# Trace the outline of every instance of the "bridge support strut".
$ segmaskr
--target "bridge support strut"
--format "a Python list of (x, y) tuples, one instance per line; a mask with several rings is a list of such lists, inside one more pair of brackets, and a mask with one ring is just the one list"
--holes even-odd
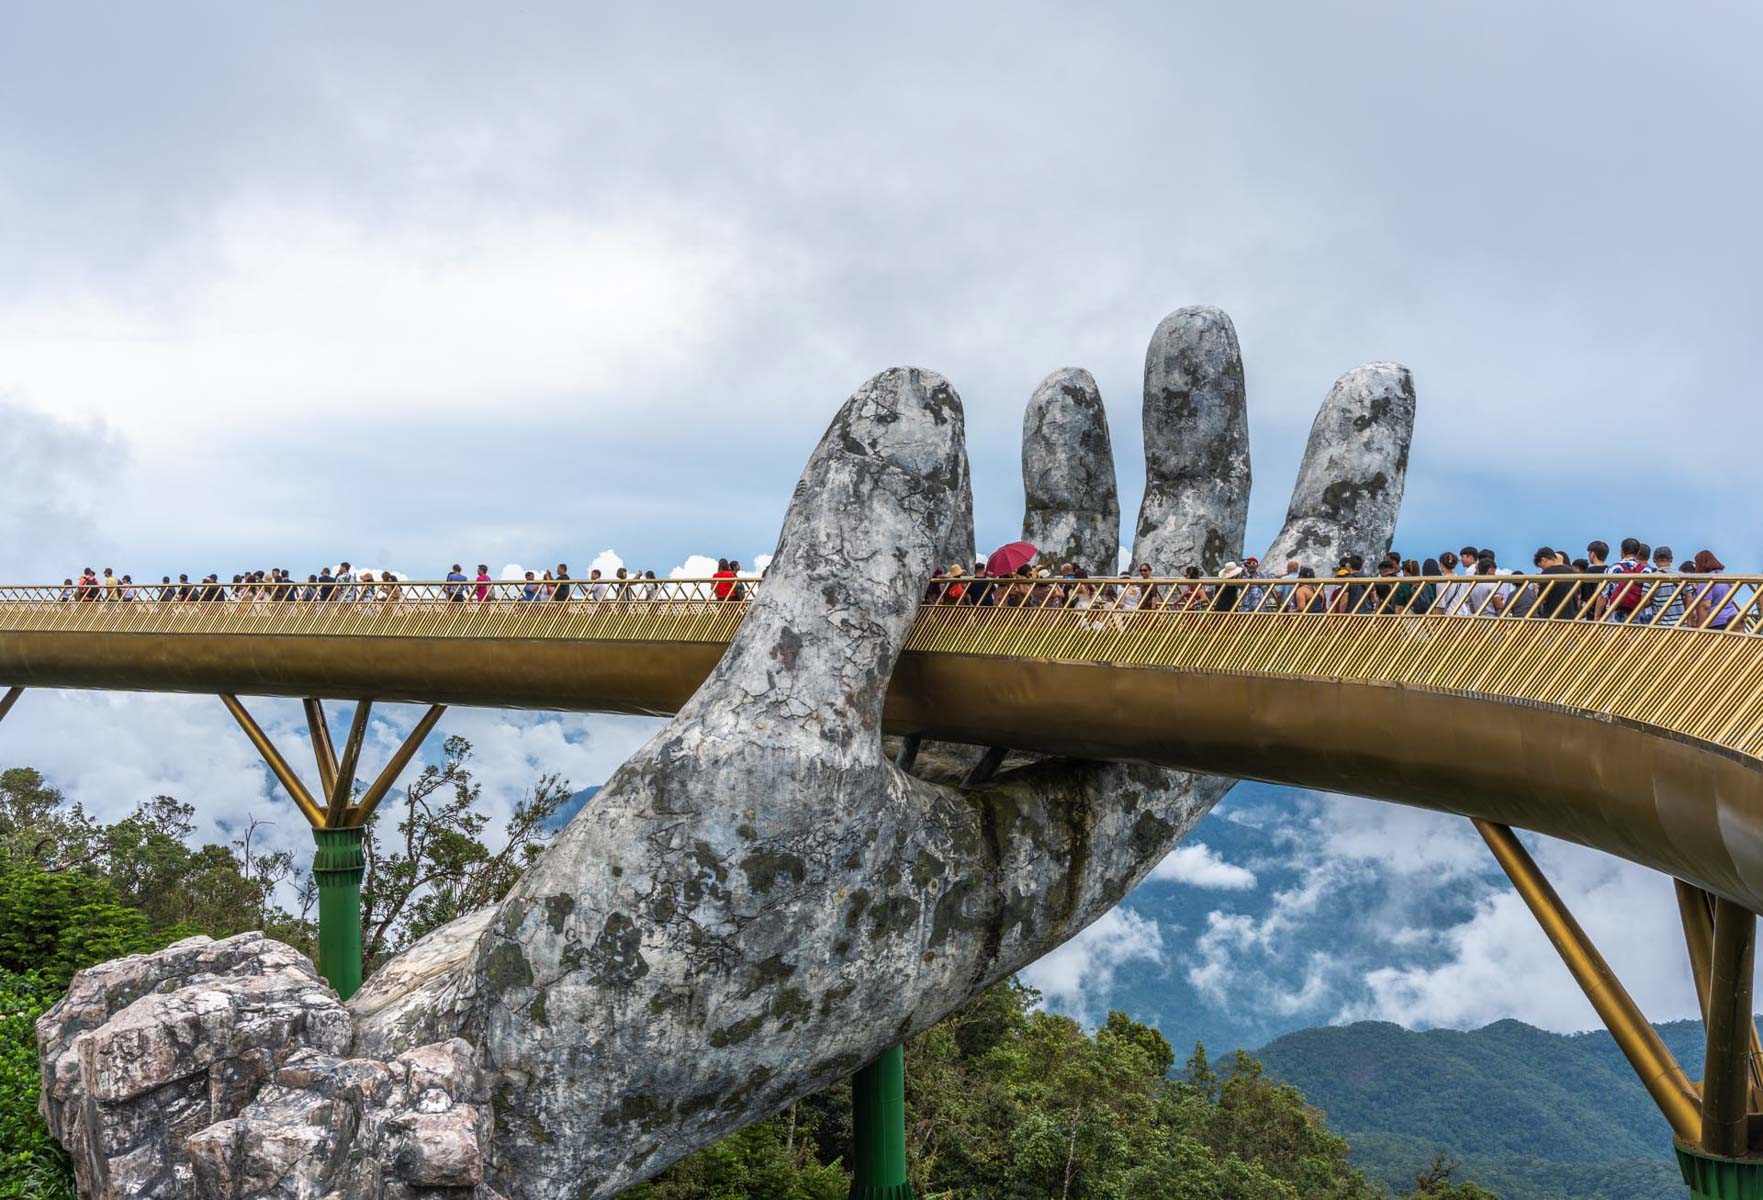
[(1672, 1128), (1681, 1143), (1696, 1144), (1702, 1133), (1701, 1103), (1684, 1072), (1508, 825), (1474, 820), (1477, 829)]
[(373, 782), (355, 798), (355, 774), (368, 726), (372, 700), (358, 701), (341, 757), (336, 752), (320, 700), (312, 697), (303, 701), (321, 786), (322, 803), (315, 798), (235, 695), (221, 695), (224, 704), (312, 827), (315, 844), (313, 871), (319, 899), (318, 971), (346, 1001), (362, 982), (363, 963), (361, 886), (365, 869), (364, 845), (367, 823), (445, 711), (445, 705), (431, 705)]
[(908, 1178), (905, 1145), (904, 1078), (903, 1048), (897, 1045), (852, 1077), (854, 1142), (853, 1179), (849, 1200), (913, 1200), (914, 1193)]
[(21, 686), (13, 686), (8, 688), (4, 696), (0, 698), (0, 721), (3, 721), (25, 689)]
[(1753, 1047), (1757, 1037), (1752, 1015), (1752, 984), (1755, 948), (1755, 915), (1744, 907), (1679, 882), (1678, 894), (1707, 1033), (1703, 1086), (1703, 1120), (1699, 1147), (1679, 1142), (1677, 1152), (1682, 1175), (1695, 1200), (1763, 1200), (1763, 1159), (1749, 1158), (1756, 1062)]

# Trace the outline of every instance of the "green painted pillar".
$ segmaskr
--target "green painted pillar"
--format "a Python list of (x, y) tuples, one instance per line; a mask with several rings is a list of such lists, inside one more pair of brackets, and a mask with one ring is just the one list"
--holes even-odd
[(1763, 1200), (1763, 1160), (1726, 1158), (1707, 1154), (1678, 1144), (1676, 1150), (1683, 1179), (1690, 1189), (1693, 1200)]
[(852, 1080), (854, 1141), (853, 1176), (850, 1200), (913, 1200), (914, 1194), (908, 1179), (905, 1145), (904, 1074), (903, 1047), (896, 1046), (856, 1073)]
[(361, 883), (364, 874), (363, 827), (312, 830), (316, 845), (313, 868), (318, 894), (319, 922), (319, 972), (345, 1001), (359, 989), (362, 980)]

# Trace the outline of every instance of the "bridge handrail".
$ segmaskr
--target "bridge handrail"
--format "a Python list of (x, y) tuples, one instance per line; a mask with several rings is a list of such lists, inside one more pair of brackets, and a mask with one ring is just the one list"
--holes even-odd
[[(1621, 624), (1680, 627), (1713, 632), (1753, 633), (1763, 629), (1763, 576), (1647, 573), (1639, 574), (1227, 578), (1217, 577), (937, 577), (927, 589), (924, 605), (1079, 611), (1116, 615), (1150, 612), (1395, 616), (1432, 615), (1602, 621)], [(111, 628), (125, 614), (129, 628), (143, 632), (216, 631), (227, 625), (256, 630), (269, 616), (288, 615), (289, 632), (320, 632), (319, 626), (372, 613), (395, 614), (456, 604), (535, 604), (577, 612), (604, 604), (626, 612), (646, 605), (674, 611), (682, 605), (729, 605), (738, 611), (764, 580), (747, 577), (650, 580), (439, 581), (379, 580), (370, 582), (0, 585), (0, 628)]]
[[(1471, 583), (1470, 577), (1295, 579), (934, 579), (904, 649), (910, 652), (1380, 683), (1547, 705), (1633, 721), (1763, 758), (1763, 637), (1763, 577), (1722, 575), (1558, 575), (1476, 577), (1491, 587), (1448, 613), (1443, 588)], [(602, 581), (602, 592), (573, 580), (569, 600), (517, 600), (526, 582), (493, 581), (479, 602), (476, 582), (400, 581), (391, 585), (335, 585), (329, 599), (290, 601), (280, 585), (241, 600), (84, 600), (61, 585), (0, 586), (0, 646), (12, 638), (22, 672), (17, 682), (59, 677), (47, 662), (78, 662), (76, 686), (102, 686), (102, 663), (129, 661), (134, 686), (160, 678), (190, 690), (172, 659), (160, 670), (161, 647), (112, 642), (119, 635), (169, 638), (230, 637), (693, 644), (711, 649), (732, 639), (761, 580)], [(1635, 604), (1596, 621), (1597, 596), (1639, 586)], [(1539, 612), (1532, 586), (1571, 589), (1575, 602)], [(1294, 612), (1312, 586), (1321, 602)], [(206, 644), (205, 663), (229, 652)], [(1498, 616), (1495, 588), (1510, 589)]]

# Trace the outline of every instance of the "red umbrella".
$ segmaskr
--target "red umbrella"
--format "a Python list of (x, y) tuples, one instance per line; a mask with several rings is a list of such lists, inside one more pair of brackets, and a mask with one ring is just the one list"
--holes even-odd
[(1032, 562), (1036, 557), (1037, 549), (1034, 545), (1025, 541), (1019, 541), (1004, 546), (994, 552), (988, 559), (986, 565), (987, 574), (993, 576), (1005, 576), (1013, 574), (1022, 567)]

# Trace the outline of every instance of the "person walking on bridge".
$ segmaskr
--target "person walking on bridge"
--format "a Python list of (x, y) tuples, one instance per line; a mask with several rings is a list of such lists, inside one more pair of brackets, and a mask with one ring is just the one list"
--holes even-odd
[[(1528, 607), (1528, 615), (1541, 618), (1570, 617), (1574, 615), (1574, 602), (1579, 590), (1575, 585), (1545, 581), (1537, 585), (1535, 600)], [(1539, 548), (1533, 556), (1533, 562), (1543, 576), (1570, 574), (1574, 573), (1574, 567), (1567, 562), (1565, 553), (1547, 546)]]
[(572, 585), (566, 564), (558, 563), (553, 577), (554, 585), (552, 591), (552, 598), (557, 601), (566, 601), (570, 599), (572, 592)]
[[(1608, 585), (1601, 590), (1597, 602), (1597, 618), (1628, 621), (1638, 608), (1645, 585), (1638, 580), (1624, 583)], [(1626, 537), (1621, 544), (1622, 557), (1619, 562), (1606, 568), (1604, 574), (1612, 576), (1641, 575), (1649, 569), (1642, 555), (1642, 545), (1636, 537)]]
[[(1640, 617), (1640, 623), (1674, 627), (1681, 623), (1686, 613), (1683, 584), (1662, 582), (1655, 587)], [(1652, 563), (1654, 573), (1673, 574), (1674, 553), (1669, 546), (1659, 546), (1653, 550)]]
[[(1581, 585), (1575, 603), (1575, 614), (1585, 619), (1598, 619), (1603, 585), (1589, 581)], [(1610, 548), (1603, 540), (1594, 540), (1588, 543), (1586, 550), (1586, 573), (1598, 575), (1608, 574), (1609, 569), (1607, 558)]]
[[(1727, 630), (1738, 616), (1738, 606), (1733, 600), (1735, 585), (1729, 582), (1713, 582), (1698, 586), (1698, 595), (1691, 623), (1693, 628), (1720, 630)], [(1724, 571), (1724, 564), (1709, 550), (1698, 551), (1693, 561), (1694, 573), (1714, 575)]]
[(479, 563), (477, 567), (477, 573), (475, 579), (475, 598), (478, 603), (489, 601), (491, 589), (491, 577), (485, 564)]
[(1311, 614), (1325, 614), (1328, 610), (1328, 602), (1322, 585), (1317, 581), (1314, 568), (1304, 566), (1299, 569), (1290, 604), (1293, 612)]

